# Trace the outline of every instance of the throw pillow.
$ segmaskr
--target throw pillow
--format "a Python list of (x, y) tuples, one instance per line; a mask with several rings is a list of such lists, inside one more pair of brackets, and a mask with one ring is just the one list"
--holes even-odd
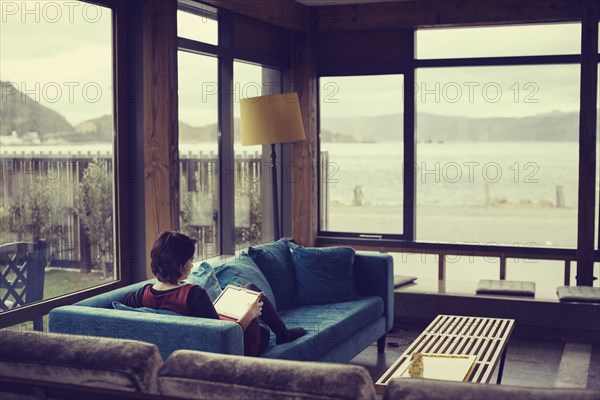
[(123, 304), (117, 301), (112, 302), (113, 309), (126, 311), (130, 311), (148, 313), (158, 314), (173, 315), (182, 315), (170, 310), (159, 310), (146, 307), (134, 308)]
[(317, 304), (326, 304), (354, 300), (359, 298), (354, 282), (353, 265), (355, 253), (354, 249), (345, 247), (319, 248), (308, 248), (289, 242), (296, 277), (295, 298), (296, 304), (302, 305)]
[(276, 301), (271, 288), (266, 278), (250, 257), (244, 252), (238, 256), (231, 260), (227, 260), (222, 264), (214, 268), (220, 287), (224, 289), (227, 285), (242, 286), (252, 283), (259, 287), (265, 294), (265, 295), (271, 302), (277, 308)]
[(248, 254), (265, 276), (270, 285), (276, 300), (279, 309), (283, 309), (288, 308), (294, 305), (295, 274), (292, 260), (290, 250), (285, 239), (281, 239), (276, 242), (255, 247), (248, 248)]
[(198, 265), (195, 265), (186, 280), (186, 283), (197, 284), (206, 290), (208, 295), (213, 303), (222, 291), (213, 268), (208, 262), (203, 262)]

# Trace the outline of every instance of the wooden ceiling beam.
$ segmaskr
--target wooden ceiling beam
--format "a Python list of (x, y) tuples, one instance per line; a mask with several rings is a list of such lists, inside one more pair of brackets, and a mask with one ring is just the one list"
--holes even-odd
[(355, 31), (376, 29), (423, 28), (441, 26), (449, 27), (453, 26), (552, 22), (577, 21), (582, 19), (586, 5), (598, 0), (496, 0), (492, 1), (472, 0), (411, 0), (391, 3), (373, 3), (353, 5), (325, 6), (317, 8), (316, 31)]
[(217, 8), (229, 11), (237, 15), (241, 15), (287, 29), (294, 30), (305, 30), (308, 26), (308, 7), (293, 0), (263, 0), (259, 1), (239, 0), (202, 0), (202, 2), (208, 4)]

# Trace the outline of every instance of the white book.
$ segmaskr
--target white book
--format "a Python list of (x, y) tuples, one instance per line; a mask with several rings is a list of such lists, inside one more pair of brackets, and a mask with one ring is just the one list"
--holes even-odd
[(247, 305), (256, 301), (262, 297), (264, 293), (254, 291), (241, 287), (237, 287), (232, 285), (228, 285), (214, 302), (214, 306), (218, 314), (229, 318), (238, 319), (244, 314), (248, 307)]

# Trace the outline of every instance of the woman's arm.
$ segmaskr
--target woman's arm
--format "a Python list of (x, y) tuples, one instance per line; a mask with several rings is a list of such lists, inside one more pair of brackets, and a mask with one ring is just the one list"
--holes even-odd
[(205, 289), (198, 285), (194, 285), (194, 287), (190, 291), (187, 299), (187, 303), (188, 307), (193, 314), (193, 316), (205, 318), (219, 319), (219, 316), (215, 309), (213, 304), (208, 295)]
[(127, 293), (121, 301), (124, 305), (134, 308), (138, 308), (143, 307), (142, 300), (144, 292), (146, 288), (149, 284), (142, 287), (136, 291)]

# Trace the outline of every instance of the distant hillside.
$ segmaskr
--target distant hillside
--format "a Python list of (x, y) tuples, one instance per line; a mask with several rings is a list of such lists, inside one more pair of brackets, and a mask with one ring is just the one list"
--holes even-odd
[[(521, 118), (487, 118), (443, 116), (425, 113), (418, 114), (417, 123), (417, 139), (423, 141), (578, 141), (579, 116), (577, 112), (566, 113), (555, 111), (554, 112)], [(111, 141), (114, 135), (113, 117), (109, 115), (86, 121), (74, 127), (60, 114), (36, 102), (28, 96), (20, 92), (8, 82), (0, 82), (2, 93), (0, 104), (0, 134), (3, 139), (3, 144), (42, 143), (67, 143)], [(321, 123), (321, 137), (324, 142), (385, 142), (402, 140), (403, 114), (393, 114), (374, 117), (352, 116), (336, 118), (324, 118)], [(191, 143), (216, 142), (218, 135), (218, 124), (195, 126), (179, 121), (179, 135), (182, 143)], [(234, 119), (234, 141), (240, 141), (239, 119)]]
[(112, 115), (105, 115), (99, 118), (83, 122), (75, 126), (75, 130), (78, 134), (77, 137), (72, 138), (77, 141), (112, 141), (114, 136), (114, 120)]
[(321, 129), (320, 133), (320, 137), (322, 141), (330, 143), (334, 143), (345, 142), (345, 143), (352, 142), (357, 142), (353, 135), (339, 133), (330, 131), (326, 129)]
[[(423, 141), (574, 141), (578, 141), (579, 118), (578, 113), (555, 112), (520, 118), (478, 118), (443, 116), (424, 113), (418, 114), (417, 123), (417, 139)], [(341, 133), (349, 135), (358, 141), (365, 141), (374, 140), (378, 142), (402, 140), (403, 114), (394, 114), (384, 116), (366, 117), (324, 118), (321, 123), (322, 129)]]
[(10, 83), (0, 81), (1, 98), (0, 105), (0, 135), (5, 136), (11, 135), (13, 131), (17, 132), (17, 136), (22, 136), (29, 132), (37, 132), (42, 141), (56, 135), (61, 136), (65, 134), (70, 134), (74, 132), (73, 126), (60, 114), (36, 102), (29, 96), (19, 91)]
[(184, 122), (180, 121), (179, 124), (179, 136), (180, 142), (185, 143), (215, 142), (217, 139), (218, 129), (217, 124), (213, 124), (197, 127), (192, 126)]

